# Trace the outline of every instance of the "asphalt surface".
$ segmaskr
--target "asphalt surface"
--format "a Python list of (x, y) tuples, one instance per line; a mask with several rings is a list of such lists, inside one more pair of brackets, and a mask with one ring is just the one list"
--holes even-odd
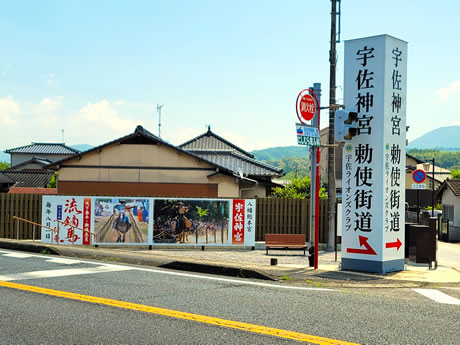
[[(196, 274), (158, 268), (147, 268), (135, 265), (119, 264), (5, 250), (0, 250), (0, 281), (8, 281), (33, 287), (50, 289), (150, 306), (257, 325), (363, 344), (458, 344), (458, 321), (460, 317), (460, 306), (438, 303), (417, 293), (412, 288), (364, 289), (326, 289), (321, 286), (313, 288), (291, 285), (289, 281), (263, 281), (259, 279), (226, 278), (207, 274)], [(288, 344), (292, 340), (245, 331), (157, 314), (119, 308), (98, 303), (91, 303), (0, 286), (0, 344), (135, 344)], [(458, 299), (460, 291), (452, 290)]]
[[(319, 269), (315, 270), (309, 266), (308, 257), (301, 252), (291, 251), (272, 251), (267, 256), (264, 249), (255, 250), (230, 248), (218, 249), (207, 248), (203, 251), (201, 247), (187, 249), (165, 248), (150, 250), (146, 247), (118, 247), (114, 246), (98, 247), (50, 245), (36, 241), (22, 240), (0, 239), (0, 248), (58, 255), (117, 263), (124, 263), (228, 276), (278, 281), (306, 286), (341, 287), (347, 288), (372, 287), (428, 287), (432, 285), (455, 286), (460, 286), (460, 243), (450, 243), (438, 242), (438, 269), (430, 270), (427, 264), (418, 264), (407, 262), (405, 271), (383, 274), (375, 274), (340, 270), (340, 253), (320, 251), (319, 256)], [(271, 265), (272, 259), (277, 259), (277, 265)], [(263, 244), (258, 243), (258, 247), (263, 248)]]

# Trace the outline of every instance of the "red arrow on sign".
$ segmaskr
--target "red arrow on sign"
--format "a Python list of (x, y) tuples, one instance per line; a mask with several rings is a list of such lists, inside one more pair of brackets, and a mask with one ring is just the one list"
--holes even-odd
[(397, 248), (398, 251), (402, 245), (402, 243), (399, 239), (398, 237), (397, 240), (394, 242), (387, 242), (385, 246), (387, 247), (385, 248)]
[(364, 246), (366, 249), (351, 248), (347, 248), (347, 253), (361, 254), (372, 255), (377, 255), (377, 254), (374, 249), (370, 246), (368, 242), (368, 238), (363, 236), (359, 236), (359, 239), (360, 247)]

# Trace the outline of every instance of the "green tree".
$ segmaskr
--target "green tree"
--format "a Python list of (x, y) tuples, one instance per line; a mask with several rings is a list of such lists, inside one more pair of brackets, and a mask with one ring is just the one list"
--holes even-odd
[(47, 188), (56, 188), (57, 184), (57, 182), (58, 172), (55, 172), (55, 173), (52, 177), (50, 181), (47, 185)]
[(4, 170), (10, 167), (10, 163), (6, 162), (0, 162), (0, 170)]
[[(290, 183), (283, 187), (276, 187), (273, 191), (271, 197), (276, 198), (283, 198), (304, 199), (310, 197), (310, 177), (304, 177), (302, 178), (294, 178), (290, 180)], [(323, 199), (327, 198), (327, 194), (325, 189), (322, 186), (320, 189), (320, 198)]]
[(451, 174), (452, 179), (460, 179), (460, 170), (453, 170), (452, 169)]

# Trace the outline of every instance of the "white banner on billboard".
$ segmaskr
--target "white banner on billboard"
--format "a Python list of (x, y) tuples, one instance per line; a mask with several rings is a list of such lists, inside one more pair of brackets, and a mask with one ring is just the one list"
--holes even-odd
[(42, 203), (42, 224), (48, 227), (55, 229), (55, 232), (42, 227), (41, 241), (46, 243), (67, 244), (75, 244), (79, 245), (91, 243), (91, 234), (93, 215), (92, 202), (91, 197), (73, 196), (43, 196)]
[(404, 269), (404, 226), (405, 174), (406, 108), (407, 62), (407, 43), (391, 36), (383, 35), (347, 41), (345, 43), (345, 62), (344, 95), (345, 109), (358, 112), (357, 135), (345, 144), (343, 154), (342, 200), (343, 204), (342, 217), (342, 268), (383, 273)]

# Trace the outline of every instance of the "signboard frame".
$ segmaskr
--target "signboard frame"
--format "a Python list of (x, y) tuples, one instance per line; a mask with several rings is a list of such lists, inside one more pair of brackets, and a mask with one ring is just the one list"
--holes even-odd
[[(256, 227), (256, 199), (229, 199), (159, 198), (124, 196), (83, 196), (45, 195), (42, 201), (42, 224), (55, 229), (55, 232), (42, 227), (42, 243), (69, 245), (137, 245), (160, 246), (164, 245), (191, 246), (235, 246), (254, 247)], [(84, 235), (90, 236), (90, 240), (84, 243), (82, 239)], [(86, 232), (73, 227), (81, 228), (85, 224)], [(63, 220), (59, 223), (54, 219)], [(155, 209), (156, 204), (160, 208)]]

